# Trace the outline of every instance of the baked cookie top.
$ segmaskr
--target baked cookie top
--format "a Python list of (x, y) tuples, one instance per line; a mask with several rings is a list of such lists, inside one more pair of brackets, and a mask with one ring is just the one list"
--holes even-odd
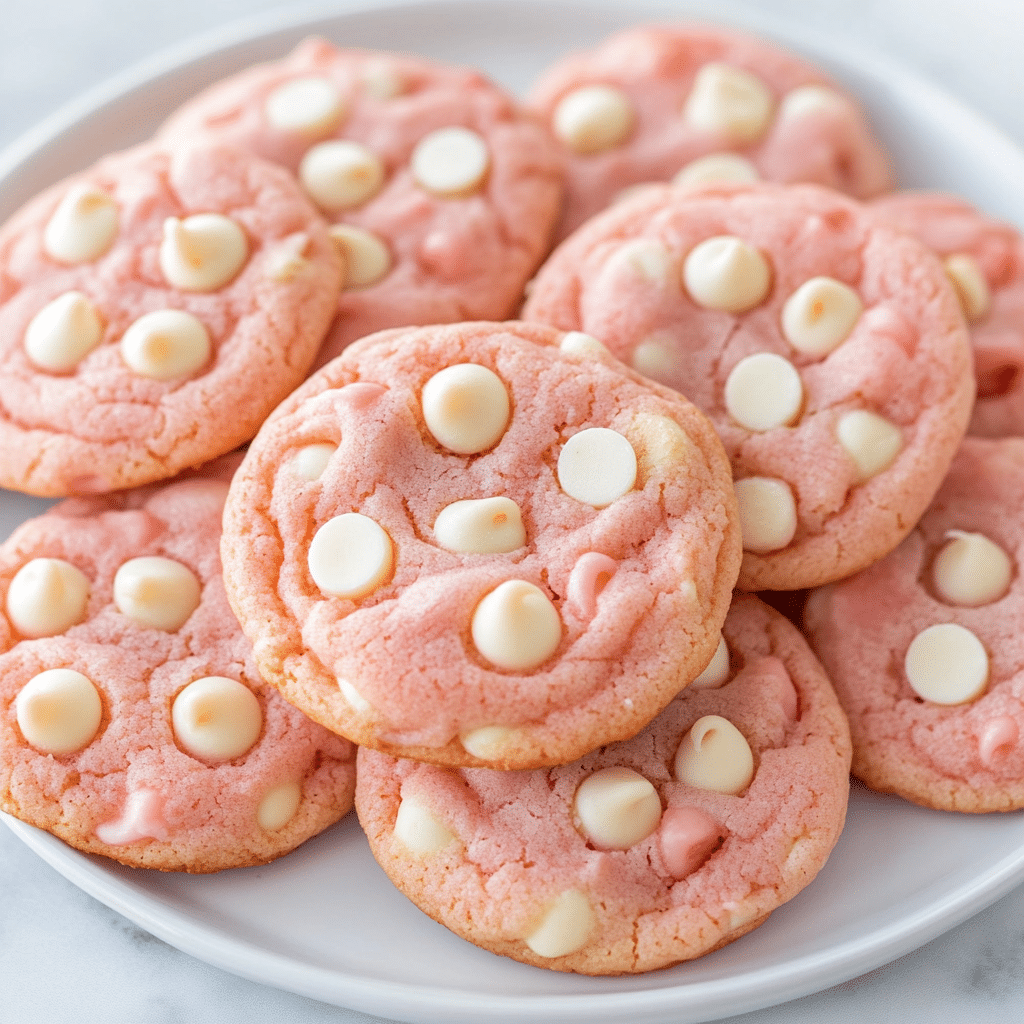
[(397, 53), (338, 48), (324, 39), (310, 38), (280, 60), (256, 66), (211, 87), (172, 116), (159, 135), (172, 141), (204, 136), (240, 145), (289, 169), (333, 226), (332, 235), (345, 256), (348, 268), (333, 328), (317, 361), (321, 366), (353, 340), (384, 328), (479, 319), (501, 320), (516, 313), (524, 285), (548, 251), (564, 187), (556, 145), (538, 119), (522, 110), (509, 94), (474, 70)]
[(609, 745), (569, 765), (528, 772), (497, 773), (481, 769), (446, 770), (361, 749), (358, 758), (357, 811), (377, 860), (399, 888), (425, 912), (471, 942), (516, 959), (557, 970), (596, 974), (648, 971), (702, 955), (746, 933), (812, 881), (833, 848), (843, 826), (849, 790), (850, 742), (845, 720), (824, 673), (794, 626), (751, 595), (738, 595), (725, 623), (722, 647), (709, 669), (633, 740)]
[(355, 772), (353, 745), (307, 719), (263, 682), (224, 593), (219, 556), (220, 517), (235, 457), (196, 477), (104, 498), (72, 499), (18, 528), (0, 549), (0, 808), (86, 852), (101, 854), (131, 866), (202, 872), (267, 862), (287, 852), (337, 820), (351, 807)]
[(252, 437), (268, 412), (305, 377), (332, 316), (342, 266), (326, 226), (287, 173), (240, 150), (206, 144), (170, 150), (149, 144), (102, 159), (92, 168), (44, 191), (0, 228), (0, 485), (44, 496), (98, 493), (164, 479), (230, 451)]
[(974, 397), (970, 342), (956, 295), (938, 259), (919, 242), (879, 222), (861, 204), (817, 185), (711, 186), (701, 193), (655, 185), (595, 218), (559, 247), (536, 277), (523, 317), (595, 336), (631, 367), (685, 394), (713, 420), (732, 462), (746, 548), (739, 586), (749, 590), (800, 589), (850, 575), (895, 547), (930, 502), (966, 428)]
[(1024, 496), (1024, 439), (966, 439), (930, 508), (907, 539), (886, 558), (848, 580), (811, 593), (805, 611), (806, 633), (831, 677), (849, 718), (854, 744), (853, 772), (871, 786), (931, 807), (968, 812), (1024, 808), (1024, 673), (1021, 669), (1024, 651), (1019, 625), (1024, 609), (1024, 580), (1020, 571), (1024, 542), (1020, 511)]
[(818, 183), (864, 199), (892, 188), (889, 160), (856, 101), (816, 67), (770, 43), (733, 30), (702, 25), (647, 25), (613, 34), (595, 48), (563, 58), (544, 72), (532, 88), (529, 105), (543, 116), (561, 144), (566, 169), (567, 197), (558, 237), (563, 238), (631, 185), (675, 179), (686, 185), (721, 180)]
[(234, 480), (225, 512), (223, 555), (228, 593), (265, 676), (308, 715), (359, 743), (441, 764), (520, 768), (568, 761), (606, 742), (634, 734), (709, 663), (740, 562), (740, 537), (727, 462), (710, 423), (689, 402), (627, 370), (587, 336), (513, 322), (463, 324), (381, 332), (352, 346), (295, 392), (264, 425)]

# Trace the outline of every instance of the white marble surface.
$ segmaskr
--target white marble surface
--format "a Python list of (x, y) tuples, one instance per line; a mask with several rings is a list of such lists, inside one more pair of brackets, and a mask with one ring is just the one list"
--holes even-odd
[[(72, 886), (0, 826), (0, 1018), (25, 1024), (59, 1021), (162, 1024), (188, 1020), (189, 1024), (365, 1022), (378, 1019), (235, 978), (165, 945)], [(279, 0), (174, 0), (168, 4), (133, 0), (40, 0), (34, 3), (0, 0), (0, 148), (90, 86), (161, 48), (251, 14), (288, 7)], [(964, 1024), (1024, 1019), (1024, 888), (1020, 888), (941, 938), (881, 969), (819, 994), (734, 1019), (742, 1024), (831, 1023), (861, 1020), (915, 1024), (950, 1018)], [(833, 32), (897, 60), (946, 87), (1024, 144), (1024, 66), (1018, 57), (1024, 34), (1024, 9), (1014, 0), (762, 0), (751, 7)]]

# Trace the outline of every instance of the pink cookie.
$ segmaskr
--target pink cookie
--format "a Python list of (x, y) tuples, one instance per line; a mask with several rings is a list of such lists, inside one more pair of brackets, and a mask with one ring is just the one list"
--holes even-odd
[(167, 478), (231, 450), (251, 438), (272, 408), (306, 376), (331, 317), (342, 266), (323, 222), (287, 173), (239, 150), (201, 144), (172, 151), (148, 145), (105, 158), (89, 170), (43, 192), (0, 229), (0, 485), (45, 496), (98, 493)]
[(353, 746), (304, 717), (263, 682), (225, 596), (218, 552), (222, 506), (236, 456), (193, 478), (105, 498), (73, 499), (20, 527), (0, 549), (0, 808), (86, 852), (101, 854), (131, 866), (202, 872), (267, 862), (287, 852), (339, 819), (351, 806), (355, 775)]
[(545, 73), (532, 89), (531, 104), (549, 123), (562, 144), (566, 166), (567, 198), (558, 237), (562, 238), (613, 201), (624, 188), (641, 183), (678, 179), (692, 185), (714, 180), (809, 182), (828, 186), (864, 199), (892, 188), (889, 162), (856, 102), (818, 69), (769, 43), (730, 30), (698, 25), (665, 25), (631, 29), (617, 33), (592, 50), (563, 59)]
[(912, 527), (936, 491), (967, 425), (974, 394), (969, 340), (955, 292), (936, 257), (919, 242), (882, 224), (857, 202), (815, 185), (764, 185), (712, 187), (700, 193), (659, 185), (595, 218), (560, 247), (539, 272), (523, 317), (595, 336), (632, 367), (685, 394), (713, 420), (732, 462), (746, 548), (739, 586), (743, 589), (800, 589), (850, 575), (894, 548)]
[(172, 117), (162, 131), (163, 138), (182, 139), (205, 135), (243, 146), (292, 170), (334, 226), (332, 233), (348, 261), (348, 276), (338, 304), (336, 321), (317, 361), (322, 366), (355, 339), (384, 328), (479, 319), (504, 319), (517, 311), (524, 285), (547, 252), (563, 189), (556, 147), (541, 124), (520, 109), (509, 95), (474, 71), (394, 53), (341, 49), (313, 37), (279, 61), (254, 67), (205, 91)]
[(265, 676), (310, 716), (358, 743), (440, 764), (519, 768), (566, 762), (606, 742), (635, 734), (702, 670), (713, 654), (740, 561), (739, 532), (727, 463), (710, 423), (689, 402), (627, 370), (591, 339), (536, 325), (477, 323), (380, 332), (350, 347), (285, 401), (260, 431), (233, 482), (225, 513), (223, 553), (227, 591)]
[(515, 959), (558, 970), (597, 974), (647, 971), (699, 956), (744, 935), (812, 881), (835, 845), (844, 822), (849, 788), (850, 741), (846, 723), (824, 673), (795, 628), (753, 596), (738, 596), (725, 623), (723, 648), (707, 672), (634, 739), (603, 748), (570, 765), (531, 772), (497, 773), (484, 769), (449, 771), (363, 749), (359, 752), (356, 806), (376, 858), (398, 887), (428, 914), (471, 942)]
[(985, 216), (961, 199), (943, 194), (903, 192), (874, 202), (871, 207), (891, 224), (914, 235), (935, 251), (941, 258), (958, 291), (971, 332), (978, 391), (969, 433), (980, 437), (1024, 436), (1024, 239), (1016, 228)]
[(967, 438), (934, 501), (914, 531), (891, 555), (849, 580), (811, 593), (805, 612), (806, 632), (834, 683), (849, 718), (854, 744), (853, 772), (869, 785), (930, 807), (968, 812), (1001, 811), (1024, 807), (1024, 638), (1019, 627), (1024, 613), (1024, 579), (1020, 571), (1024, 540), (1020, 510), (1024, 502), (1024, 439)]

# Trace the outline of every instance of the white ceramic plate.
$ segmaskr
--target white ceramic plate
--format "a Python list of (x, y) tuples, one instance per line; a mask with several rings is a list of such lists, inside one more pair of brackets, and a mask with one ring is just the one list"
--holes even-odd
[[(968, 817), (931, 812), (854, 787), (846, 831), (827, 866), (811, 886), (755, 932), (700, 961), (638, 977), (596, 979), (546, 972), (491, 955), (461, 941), (411, 906), (377, 868), (353, 817), (269, 867), (198, 877), (133, 870), (76, 852), (46, 834), (4, 816), (14, 832), (69, 880), (152, 933), (192, 955), (248, 978), (362, 1011), (424, 1024), (556, 1022), (686, 1024), (753, 1010), (831, 986), (897, 958), (979, 911), (1024, 879), (1024, 818), (1021, 814)], [(252, 62), (281, 55), (305, 34), (317, 31), (343, 44), (407, 50), (482, 68), (518, 92), (559, 53), (589, 45), (626, 23), (695, 13), (679, 2), (498, 2), (347, 3), (325, 12), (261, 19), (169, 52), (118, 78), (52, 117), (0, 156), (0, 221), (44, 185), (110, 151), (143, 140), (175, 106), (203, 86)], [(953, 189), (996, 215), (1024, 224), (1024, 154), (961, 104), (888, 63), (783, 25), (752, 21), (748, 12), (740, 23), (808, 55), (859, 94), (896, 159), (901, 184)], [(49, 503), (0, 491), (0, 537)], [(728, 21), (729, 9), (704, 2), (698, 15)]]

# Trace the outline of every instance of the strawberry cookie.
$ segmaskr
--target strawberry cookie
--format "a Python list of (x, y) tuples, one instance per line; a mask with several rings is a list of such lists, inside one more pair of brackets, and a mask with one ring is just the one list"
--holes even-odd
[(658, 185), (598, 216), (559, 247), (537, 276), (523, 318), (593, 335), (633, 368), (683, 393), (712, 419), (731, 458), (742, 522), (745, 553), (739, 586), (752, 591), (808, 588), (849, 575), (893, 549), (912, 527), (935, 493), (968, 423), (974, 397), (970, 342), (957, 296), (938, 259), (918, 241), (887, 226), (854, 201), (816, 185), (715, 186), (700, 193)]
[(322, 365), (355, 339), (384, 328), (479, 319), (501, 320), (516, 312), (524, 286), (548, 250), (564, 187), (556, 147), (541, 122), (521, 110), (510, 95), (475, 71), (396, 53), (341, 49), (322, 39), (310, 38), (283, 59), (254, 67), (208, 89), (172, 116), (160, 134), (175, 141), (205, 136), (239, 145), (290, 169), (332, 226), (331, 233), (347, 262), (347, 275), (336, 305), (337, 316), (317, 362)]
[(310, 716), (358, 743), (440, 764), (521, 768), (566, 762), (606, 742), (632, 736), (710, 662), (729, 603), (740, 560), (740, 534), (727, 460), (708, 420), (689, 402), (621, 366), (594, 339), (537, 325), (474, 323), (382, 332), (358, 342), (299, 388), (264, 424), (233, 482), (226, 509), (223, 553), (227, 591), (265, 677)]
[(512, 958), (556, 970), (601, 974), (648, 971), (700, 956), (749, 932), (811, 882), (835, 846), (844, 822), (849, 788), (850, 741), (846, 723), (825, 674), (794, 626), (753, 596), (740, 594), (729, 612), (719, 650), (708, 669), (640, 734), (626, 742), (609, 745), (571, 764), (532, 772), (500, 773), (479, 769), (445, 770), (363, 749), (359, 751), (356, 807), (376, 858), (397, 886), (428, 914), (469, 941)]
[(72, 499), (17, 529), (0, 550), (0, 808), (84, 851), (105, 855), (129, 866), (200, 872), (263, 863), (282, 855), (339, 819), (351, 807), (355, 773), (353, 745), (308, 720), (263, 682), (225, 596), (219, 561), (220, 518), (236, 456), (195, 477), (109, 497)]
[(99, 493), (164, 479), (230, 451), (253, 436), (268, 412), (305, 377), (331, 318), (342, 268), (325, 224), (286, 171), (239, 150), (201, 144), (173, 150), (148, 145), (108, 157), (84, 173), (57, 184), (23, 207), (0, 231), (0, 486), (44, 496)]

